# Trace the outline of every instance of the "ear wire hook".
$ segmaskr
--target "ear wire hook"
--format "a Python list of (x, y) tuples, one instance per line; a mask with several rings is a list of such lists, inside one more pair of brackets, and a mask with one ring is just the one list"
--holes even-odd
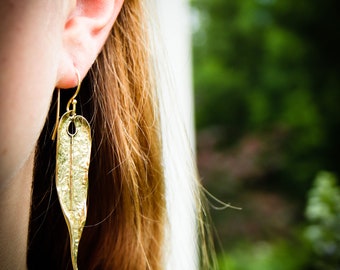
[[(72, 114), (73, 116), (76, 112), (76, 106), (77, 100), (75, 99), (77, 96), (80, 90), (81, 84), (80, 74), (78, 70), (78, 69), (75, 68), (76, 73), (78, 81), (77, 86), (76, 92), (74, 94), (68, 102), (66, 108), (67, 112), (72, 112)], [(60, 113), (60, 88), (58, 88), (57, 106), (56, 119), (55, 125), (53, 129), (52, 136), (52, 140), (54, 141), (56, 137), (58, 127), (59, 123)], [(72, 108), (70, 111), (70, 106), (72, 103)]]
[[(74, 94), (70, 99), (67, 104), (66, 108), (67, 112), (73, 111), (72, 112), (73, 116), (74, 115), (76, 111), (76, 106), (77, 100), (75, 99), (77, 96), (80, 90), (81, 85), (81, 81), (79, 72), (76, 68), (75, 70), (77, 75), (78, 80), (76, 92)], [(70, 111), (70, 106), (72, 103), (72, 108)]]
[(51, 139), (54, 141), (56, 137), (58, 127), (59, 123), (60, 109), (60, 88), (58, 88), (57, 101), (57, 105), (56, 120), (53, 130)]

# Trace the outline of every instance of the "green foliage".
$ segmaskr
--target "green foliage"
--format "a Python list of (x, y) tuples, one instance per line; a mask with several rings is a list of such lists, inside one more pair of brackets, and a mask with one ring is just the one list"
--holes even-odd
[(340, 264), (340, 189), (337, 185), (335, 176), (333, 174), (326, 172), (320, 172), (317, 176), (313, 187), (309, 192), (307, 205), (305, 214), (309, 223), (305, 232), (306, 237), (310, 242), (314, 251), (316, 256), (314, 258), (315, 262), (318, 266), (318, 269), (336, 269)]
[(337, 0), (315, 1), (302, 0), (298, 2), (291, 0), (244, 0), (240, 1), (220, 0), (193, 0), (192, 3), (200, 17), (200, 26), (194, 36), (194, 78), (196, 105), (196, 122), (198, 130), (205, 130), (217, 126), (222, 133), (220, 145), (227, 146), (237, 145), (243, 137), (249, 134), (265, 134), (269, 131), (285, 130), (285, 141), (279, 150), (284, 158), (276, 170), (275, 178), (282, 183), (287, 184), (286, 190), (291, 193), (289, 182), (296, 186), (295, 196), (299, 201), (302, 192), (308, 188), (310, 179), (321, 169), (326, 168), (339, 173), (340, 153), (340, 143), (336, 136), (340, 131), (340, 106), (336, 105), (340, 98), (340, 56), (339, 52), (340, 38), (336, 25), (340, 25), (340, 16), (334, 11), (339, 4)]
[[(192, 5), (199, 20), (199, 26), (193, 37), (194, 65), (194, 81), (196, 105), (196, 123), (198, 130), (198, 158), (205, 185), (213, 193), (226, 200), (238, 198), (237, 204), (244, 208), (241, 214), (230, 216), (220, 213), (214, 215), (219, 233), (228, 238), (221, 240), (224, 247), (229, 249), (228, 255), (221, 255), (220, 260), (221, 269), (237, 270), (242, 269), (334, 269), (339, 260), (339, 211), (339, 190), (332, 175), (325, 173), (319, 174), (312, 190), (307, 194), (311, 182), (317, 173), (324, 169), (340, 175), (340, 105), (340, 37), (339, 33), (340, 17), (340, 1), (334, 0), (317, 1), (303, 0), (192, 0)], [(292, 232), (305, 227), (308, 245)], [(308, 196), (308, 204), (304, 221), (303, 210)], [(278, 237), (270, 238), (277, 233), (289, 237)], [(234, 243), (241, 239), (245, 244), (241, 246)], [(294, 250), (294, 243), (300, 245)]]
[[(307, 249), (302, 248), (296, 249), (294, 245), (284, 240), (280, 240), (272, 243), (266, 242), (262, 242), (253, 244), (245, 243), (237, 247), (230, 253), (221, 254), (219, 258), (219, 270), (265, 270), (269, 269), (282, 270), (301, 270), (306, 265), (308, 258), (308, 254)], [(294, 250), (294, 254), (292, 254), (292, 250)]]

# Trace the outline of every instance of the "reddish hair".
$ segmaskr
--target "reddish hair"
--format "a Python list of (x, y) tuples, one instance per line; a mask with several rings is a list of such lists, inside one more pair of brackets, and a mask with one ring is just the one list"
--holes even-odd
[[(163, 236), (165, 220), (165, 200), (158, 113), (156, 107), (153, 83), (148, 52), (148, 42), (141, 1), (137, 0), (126, 0), (103, 50), (84, 81), (77, 102), (82, 105), (78, 111), (89, 120), (93, 134), (92, 154), (89, 177), (88, 217), (80, 244), (78, 260), (79, 269), (162, 269), (164, 264), (163, 257)], [(51, 132), (55, 113), (55, 106), (51, 106), (49, 115), (38, 142), (36, 153), (28, 248), (28, 269), (72, 269), (70, 257), (68, 231), (57, 198), (54, 181), (55, 161), (55, 145), (50, 139)], [(69, 91), (63, 91), (62, 109), (69, 97)]]

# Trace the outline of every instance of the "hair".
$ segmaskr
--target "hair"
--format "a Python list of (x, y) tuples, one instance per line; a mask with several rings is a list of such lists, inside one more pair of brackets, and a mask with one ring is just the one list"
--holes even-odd
[[(164, 264), (163, 252), (165, 220), (165, 188), (162, 164), (161, 144), (159, 126), (159, 119), (149, 56), (147, 30), (141, 0), (126, 0), (104, 47), (83, 83), (78, 98), (78, 104), (82, 104), (78, 111), (90, 121), (93, 140), (89, 175), (88, 211), (86, 223), (79, 246), (78, 265), (80, 269), (162, 269)], [(72, 269), (70, 256), (68, 231), (58, 201), (54, 182), (55, 166), (55, 143), (50, 140), (55, 116), (55, 106), (52, 105), (36, 149), (27, 261), (29, 269)], [(70, 96), (68, 91), (63, 91), (62, 109)]]

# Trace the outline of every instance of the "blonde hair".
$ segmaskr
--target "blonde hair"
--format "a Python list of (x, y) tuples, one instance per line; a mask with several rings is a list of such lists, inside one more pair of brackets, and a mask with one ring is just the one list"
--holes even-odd
[[(90, 122), (93, 132), (93, 141), (89, 180), (88, 216), (87, 221), (80, 244), (78, 264), (80, 269), (162, 269), (165, 216), (165, 192), (161, 154), (161, 148), (158, 111), (156, 105), (148, 52), (148, 41), (141, 0), (126, 0), (120, 14), (102, 51), (83, 83), (79, 98), (82, 113)], [(34, 269), (71, 269), (67, 229), (58, 203), (54, 186), (54, 145), (49, 139), (53, 123), (48, 120), (38, 142), (36, 154), (29, 238), (28, 267)], [(48, 119), (54, 119), (55, 110), (52, 105)]]

